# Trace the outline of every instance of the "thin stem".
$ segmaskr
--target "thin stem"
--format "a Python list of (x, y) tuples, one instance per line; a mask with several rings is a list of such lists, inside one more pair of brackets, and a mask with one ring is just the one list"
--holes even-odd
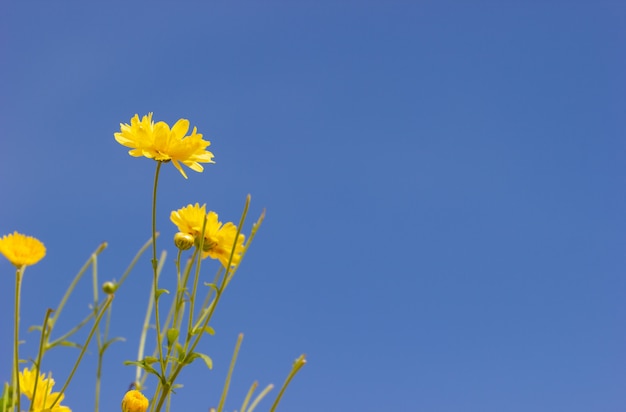
[(254, 381), (249, 390), (245, 398), (241, 408), (240, 411), (242, 412), (246, 412), (246, 409), (249, 402), (252, 396), (252, 395), (258, 386), (258, 381)]
[[(189, 337), (192, 335), (193, 319), (194, 312), (195, 308), (195, 303), (197, 291), (197, 287), (202, 259), (202, 253), (199, 253), (198, 252), (203, 250), (205, 240), (204, 236), (206, 228), (207, 219), (205, 214), (203, 221), (203, 225), (201, 233), (200, 242), (199, 246), (195, 250), (193, 257), (196, 257), (197, 252), (197, 258), (196, 267), (194, 281), (192, 290), (189, 296), (190, 304), (189, 308), (188, 321), (187, 342), (189, 341)], [(184, 348), (187, 349), (187, 343)], [(185, 287), (187, 284), (185, 281)]]
[(81, 279), (84, 273), (91, 264), (93, 264), (93, 258), (99, 254), (107, 247), (107, 243), (105, 242), (98, 246), (98, 247), (79, 271), (68, 288), (67, 288), (66, 292), (61, 301), (56, 309), (55, 313), (51, 320), (52, 328), (55, 324), (65, 304), (69, 298), (79, 280)]
[[(140, 342), (138, 352), (138, 356), (137, 360), (141, 361), (143, 358), (147, 333), (149, 326), (151, 314), (155, 296), (151, 291), (145, 317), (140, 338)], [(136, 371), (136, 375), (135, 384), (137, 387), (137, 389), (141, 389), (144, 383), (140, 382), (141, 378), (141, 373), (142, 369), (137, 365)], [(157, 281), (159, 277), (163, 266), (165, 261), (166, 253), (164, 250), (159, 261), (160, 263), (157, 269)]]
[(108, 339), (109, 332), (111, 320), (112, 310), (112, 306), (109, 306), (106, 311), (107, 315), (105, 323), (105, 329), (101, 340), (100, 337), (100, 332), (98, 327), (98, 357), (96, 377), (95, 399), (95, 403), (94, 412), (99, 412), (99, 405), (101, 386), (101, 381), (103, 364), (103, 360), (104, 354), (111, 342)]
[[(80, 329), (86, 324), (87, 324), (90, 319), (94, 317), (94, 313), (92, 312), (73, 328), (65, 334), (55, 340), (51, 342), (47, 342), (45, 345), (45, 352), (54, 347), (58, 345)], [(50, 326), (50, 330), (48, 333), (47, 340), (51, 331), (52, 326)], [(48, 322), (53, 326), (53, 321)]]
[(94, 334), (97, 329), (102, 317), (107, 309), (113, 301), (114, 295), (108, 295), (107, 299), (103, 305), (100, 312), (96, 318), (93, 326), (88, 336), (74, 365), (64, 385), (54, 401), (50, 407), (51, 411), (59, 400), (64, 393), (72, 379), (81, 361)]
[(29, 408), (29, 411), (33, 411), (34, 407), (34, 402), (35, 396), (37, 389), (40, 371), (41, 360), (43, 355), (44, 349), (44, 342), (46, 338), (46, 334), (49, 333), (48, 329), (48, 322), (50, 315), (53, 311), (52, 309), (47, 309), (44, 320), (43, 327), (41, 333), (39, 348), (37, 359), (35, 364), (37, 372), (35, 377), (35, 381), (33, 390), (33, 394)]
[[(121, 285), (129, 275), (132, 270), (140, 258), (143, 254), (154, 241), (151, 237), (140, 249), (135, 256), (117, 283), (118, 289)], [(155, 239), (160, 235), (157, 231)]]
[(297, 373), (306, 363), (305, 355), (304, 354), (297, 358), (293, 365), (291, 370), (282, 387), (277, 397), (270, 410), (270, 412), (274, 412), (280, 401), (282, 397), (284, 392), (289, 384), (293, 378)]
[(243, 411), (243, 410), (240, 412), (253, 412), (256, 407), (263, 398), (274, 388), (274, 384), (269, 384), (255, 399), (248, 410), (247, 411)]
[(14, 341), (13, 372), (14, 376), (13, 385), (14, 390), (13, 394), (17, 400), (17, 410), (21, 411), (20, 397), (19, 372), (19, 324), (20, 302), (22, 278), (25, 270), (25, 266), (22, 266), (17, 269), (16, 274), (15, 299), (14, 316)]
[(157, 269), (158, 265), (156, 239), (156, 205), (159, 174), (162, 163), (161, 161), (157, 161), (157, 165), (155, 173), (152, 207), (152, 243), (153, 257), (152, 261), (153, 273), (153, 284), (154, 304), (156, 329), (157, 345), (159, 352), (159, 362), (161, 369), (161, 376), (164, 376), (165, 372), (165, 359), (163, 358), (162, 339), (160, 326), (159, 309), (158, 278)]
[(235, 348), (229, 369), (224, 386), (220, 401), (218, 405), (217, 412), (222, 412), (226, 399), (228, 393), (233, 371), (235, 366), (236, 362), (243, 338), (243, 334), (241, 332), (238, 336), (237, 342)]

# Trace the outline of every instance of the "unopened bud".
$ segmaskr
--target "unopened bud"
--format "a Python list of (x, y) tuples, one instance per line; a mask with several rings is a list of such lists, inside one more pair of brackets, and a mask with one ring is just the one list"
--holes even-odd
[(117, 289), (118, 285), (113, 282), (109, 281), (107, 281), (102, 285), (102, 289), (104, 293), (109, 294), (114, 294)]
[(194, 242), (194, 238), (191, 234), (180, 232), (179, 232), (175, 234), (174, 238), (174, 242), (177, 248), (183, 251), (189, 249), (193, 246)]

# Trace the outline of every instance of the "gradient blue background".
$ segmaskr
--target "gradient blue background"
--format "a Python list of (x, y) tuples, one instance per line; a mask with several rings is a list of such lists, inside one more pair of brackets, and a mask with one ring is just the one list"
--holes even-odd
[[(218, 333), (201, 346), (216, 362), (210, 373), (201, 362), (184, 371), (179, 381), (185, 385), (172, 404), (177, 411), (206, 411), (217, 403), (237, 333), (246, 333), (226, 410), (238, 409), (251, 381), (281, 384), (294, 358), (306, 352), (309, 362), (286, 393), (280, 411), (624, 411), (626, 404), (626, 229), (624, 184), (626, 179), (626, 8), (623, 2), (536, 2), (331, 2), (83, 3), (5, 2), (0, 9), (1, 77), (0, 234), (18, 231), (39, 237), (49, 249), (45, 260), (26, 271), (23, 296), (23, 355), (33, 356), (38, 334), (26, 332), (27, 326), (40, 323), (46, 308), (56, 306), (70, 280), (101, 241), (110, 243), (99, 259), (101, 280), (117, 278), (149, 235), (153, 161), (130, 158), (112, 135), (136, 113), (172, 123), (184, 116), (211, 141), (216, 163), (185, 181), (170, 164), (163, 170), (158, 208), (160, 248), (169, 250), (167, 267), (172, 274), (174, 253), (169, 212), (190, 203), (206, 203), (225, 220), (237, 220), (247, 193), (252, 193), (251, 219), (267, 208), (267, 219), (220, 306), (213, 325)], [(151, 277), (149, 261), (146, 257), (115, 297), (113, 335), (128, 338), (108, 351), (101, 411), (115, 411), (135, 372), (121, 361), (134, 358)], [(9, 380), (13, 267), (2, 260), (0, 379)], [(92, 410), (95, 355), (92, 347), (64, 401), (75, 412)], [(68, 305), (58, 331), (86, 315), (92, 289), (87, 277)], [(78, 352), (67, 347), (49, 354), (44, 365), (62, 384)], [(269, 398), (257, 410), (269, 409)]]

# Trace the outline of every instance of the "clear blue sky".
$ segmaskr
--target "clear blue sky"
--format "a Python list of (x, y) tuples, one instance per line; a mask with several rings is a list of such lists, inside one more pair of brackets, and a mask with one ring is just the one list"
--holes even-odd
[[(149, 234), (153, 161), (133, 158), (112, 138), (120, 123), (148, 112), (170, 123), (184, 116), (211, 141), (216, 163), (185, 181), (172, 166), (163, 171), (159, 203), (160, 249), (167, 247), (172, 270), (174, 253), (169, 212), (192, 202), (206, 203), (226, 220), (237, 220), (247, 192), (253, 195), (252, 218), (267, 208), (267, 218), (215, 318), (216, 337), (204, 340), (203, 350), (217, 360), (213, 372), (198, 363), (181, 375), (182, 389), (173, 404), (178, 411), (204, 411), (216, 404), (237, 333), (246, 333), (227, 409), (237, 409), (251, 381), (281, 384), (294, 358), (305, 352), (309, 361), (284, 398), (281, 411), (399, 411), (554, 412), (623, 411), (626, 404), (626, 195), (626, 8), (623, 2), (458, 2), (230, 2), (4, 3), (0, 8), (0, 73), (2, 77), (0, 159), (0, 234), (16, 230), (39, 237), (49, 249), (45, 259), (26, 273), (23, 297), (24, 352), (38, 339), (26, 326), (41, 322), (45, 309), (56, 305), (73, 275), (102, 240), (110, 243), (100, 260), (100, 278), (117, 278)], [(121, 362), (134, 357), (150, 281), (150, 262), (145, 258), (115, 299), (113, 333), (128, 339), (111, 347), (105, 371), (102, 411), (115, 411), (135, 371)], [(66, 395), (66, 404), (78, 412), (92, 409), (93, 350)], [(62, 383), (78, 351), (68, 348), (51, 353), (45, 364)], [(11, 318), (1, 315), (0, 379), (9, 379)], [(87, 280), (80, 287), (64, 320), (66, 326), (87, 312), (91, 288)], [(0, 299), (0, 313), (7, 314), (12, 304), (13, 268), (2, 258), (0, 269), (6, 279)]]

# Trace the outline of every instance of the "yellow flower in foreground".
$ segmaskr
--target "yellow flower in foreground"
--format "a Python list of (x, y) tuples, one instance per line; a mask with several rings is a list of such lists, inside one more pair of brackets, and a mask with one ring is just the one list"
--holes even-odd
[(235, 251), (232, 258), (231, 266), (235, 266), (239, 264), (244, 247), (243, 245), (245, 238), (244, 234), (239, 234), (235, 245), (235, 238), (237, 234), (237, 226), (230, 222), (224, 224), (218, 221), (218, 216), (215, 212), (209, 211), (206, 215), (206, 205), (199, 206), (197, 202), (195, 205), (189, 205), (176, 211), (172, 211), (170, 218), (173, 223), (178, 227), (179, 232), (186, 233), (192, 235), (199, 246), (205, 215), (206, 217), (206, 224), (204, 233), (203, 254), (203, 258), (210, 257), (214, 259), (218, 259), (225, 268), (228, 264), (233, 246), (235, 246)]
[(145, 412), (150, 404), (147, 399), (139, 390), (129, 390), (125, 395), (122, 401), (121, 408), (123, 412)]
[(130, 124), (120, 124), (120, 132), (114, 134), (116, 141), (124, 146), (131, 148), (129, 155), (136, 157), (144, 156), (157, 161), (167, 162), (171, 161), (183, 176), (187, 177), (180, 163), (197, 172), (203, 172), (203, 166), (199, 163), (213, 163), (213, 153), (206, 150), (210, 142), (202, 139), (203, 135), (198, 133), (195, 126), (190, 136), (185, 136), (189, 128), (189, 120), (180, 118), (171, 128), (167, 123), (160, 121), (155, 124), (152, 120), (152, 112), (140, 119), (137, 113), (131, 120)]
[(12, 234), (6, 235), (0, 239), (0, 253), (6, 257), (9, 261), (17, 267), (36, 264), (46, 255), (46, 249), (42, 242), (35, 238), (15, 232)]
[[(70, 408), (60, 405), (64, 398), (64, 394), (59, 397), (59, 392), (51, 392), (55, 382), (51, 377), (45, 378), (44, 374), (40, 373), (35, 369), (31, 370), (25, 367), (24, 371), (19, 373), (20, 390), (22, 394), (32, 401), (34, 412), (71, 412)], [(59, 400), (55, 403), (58, 396)], [(56, 405), (52, 408), (53, 403)]]

